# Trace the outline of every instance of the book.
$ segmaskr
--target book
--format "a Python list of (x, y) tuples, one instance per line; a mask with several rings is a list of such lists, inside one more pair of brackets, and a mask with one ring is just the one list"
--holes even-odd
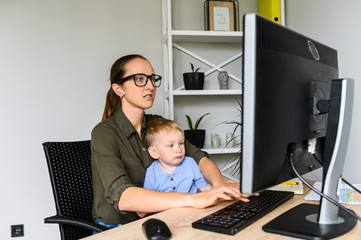
[(286, 191), (294, 192), (296, 194), (304, 194), (304, 188), (303, 184), (301, 180), (297, 178), (293, 178), (295, 179), (290, 179), (289, 181), (279, 184), (270, 188), (267, 189), (269, 190)]
[[(341, 183), (339, 192), (340, 192), (339, 201), (341, 203), (349, 204), (354, 205), (361, 205), (361, 194), (356, 191), (345, 183)], [(320, 200), (320, 196), (316, 193), (314, 191), (310, 191), (305, 197), (304, 199), (307, 200), (314, 201), (318, 201)], [(314, 186), (317, 190), (321, 191), (322, 187), (322, 182), (316, 182), (315, 181)], [(353, 184), (359, 191), (361, 188), (361, 184)]]

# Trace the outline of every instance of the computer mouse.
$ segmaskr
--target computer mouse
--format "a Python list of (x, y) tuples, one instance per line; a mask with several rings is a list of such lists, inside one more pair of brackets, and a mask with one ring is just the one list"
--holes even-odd
[(170, 238), (172, 235), (166, 223), (159, 219), (153, 218), (151, 218), (144, 222), (142, 225), (143, 232), (147, 238), (147, 239), (152, 240), (165, 240), (170, 239)]

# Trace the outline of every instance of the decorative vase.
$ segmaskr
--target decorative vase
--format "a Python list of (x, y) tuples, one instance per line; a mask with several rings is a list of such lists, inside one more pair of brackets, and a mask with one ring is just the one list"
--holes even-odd
[(220, 144), (220, 138), (218, 134), (211, 134), (211, 144), (212, 148), (219, 148)]
[(204, 73), (202, 72), (190, 72), (186, 73), (183, 73), (183, 77), (185, 89), (188, 90), (201, 90), (203, 89), (204, 81)]
[(184, 130), (184, 134), (186, 139), (192, 144), (199, 148), (203, 148), (204, 147), (205, 135), (205, 130), (203, 129), (199, 129), (197, 130)]
[(228, 148), (232, 148), (235, 144), (235, 140), (232, 133), (227, 133), (226, 136), (226, 147)]

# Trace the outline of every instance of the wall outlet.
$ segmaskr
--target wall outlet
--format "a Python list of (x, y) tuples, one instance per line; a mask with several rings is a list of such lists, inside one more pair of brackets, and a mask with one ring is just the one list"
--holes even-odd
[(11, 237), (20, 237), (24, 236), (24, 225), (22, 224), (20, 225), (11, 225)]

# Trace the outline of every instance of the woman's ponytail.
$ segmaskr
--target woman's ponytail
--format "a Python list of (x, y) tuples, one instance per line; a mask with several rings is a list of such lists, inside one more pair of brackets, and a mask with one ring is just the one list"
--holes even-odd
[(111, 116), (112, 116), (116, 109), (120, 107), (121, 105), (120, 97), (114, 93), (114, 92), (111, 86), (106, 97), (106, 101), (104, 110), (102, 118), (102, 122)]
[[(140, 55), (136, 54), (131, 54), (133, 55), (127, 55), (122, 57), (115, 61), (115, 62), (112, 66), (110, 74), (110, 81), (111, 85), (115, 83), (118, 83), (120, 79), (124, 78), (125, 69), (125, 65), (130, 61), (134, 59), (139, 58), (146, 60), (148, 60), (147, 59)], [(105, 106), (102, 118), (102, 122), (108, 118), (113, 115), (114, 112), (120, 107), (121, 107), (121, 98), (113, 91), (112, 86), (111, 86), (107, 94)]]

